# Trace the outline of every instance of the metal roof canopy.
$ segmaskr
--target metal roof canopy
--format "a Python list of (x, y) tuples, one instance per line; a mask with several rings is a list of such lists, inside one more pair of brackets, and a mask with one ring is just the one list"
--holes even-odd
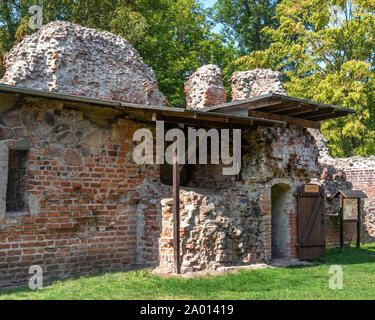
[(245, 114), (242, 112), (248, 110), (248, 115), (251, 116), (262, 117), (266, 119), (284, 121), (309, 127), (319, 127), (319, 121), (346, 116), (356, 112), (354, 110), (333, 105), (325, 104), (274, 93), (270, 93), (243, 100), (236, 101), (206, 108), (205, 110), (209, 112), (222, 112), (228, 114), (234, 114), (238, 113)]
[(268, 126), (277, 125), (285, 126), (288, 124), (294, 124), (301, 127), (314, 128), (320, 128), (319, 121), (329, 119), (346, 116), (355, 112), (354, 110), (305, 100), (274, 93), (258, 96), (252, 98), (209, 107), (202, 110), (195, 110), (157, 105), (143, 105), (110, 100), (100, 99), (60, 93), (50, 92), (42, 90), (22, 88), (22, 87), (0, 84), (0, 93), (4, 93), (16, 95), (22, 95), (61, 100), (71, 102), (89, 104), (121, 110), (137, 117), (141, 116), (148, 121), (162, 120), (173, 123), (181, 123), (193, 126), (199, 125), (202, 126), (245, 127), (260, 125)]
[(114, 100), (109, 100), (52, 92), (36, 89), (29, 89), (10, 85), (0, 84), (0, 93), (19, 95), (41, 98), (52, 99), (75, 103), (89, 104), (94, 106), (98, 106), (110, 108), (127, 113), (136, 119), (143, 121), (152, 122), (158, 120), (164, 120), (165, 122), (185, 124), (191, 126), (214, 126), (231, 127), (246, 128), (257, 125), (270, 126), (277, 125), (282, 126), (286, 126), (287, 122), (280, 120), (276, 120), (247, 116), (232, 114), (226, 114), (215, 112), (207, 112), (203, 110), (195, 110), (157, 105), (145, 105), (121, 102)]
[(345, 190), (341, 190), (337, 191), (333, 197), (334, 198), (336, 198), (340, 196), (341, 195), (345, 198), (358, 198), (362, 199), (367, 198), (367, 196), (363, 191), (359, 190), (352, 190), (349, 189)]

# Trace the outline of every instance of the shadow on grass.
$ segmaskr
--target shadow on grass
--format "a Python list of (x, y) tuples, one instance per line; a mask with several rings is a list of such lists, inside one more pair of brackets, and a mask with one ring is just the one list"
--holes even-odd
[[(89, 279), (106, 275), (126, 274), (129, 273), (140, 272), (144, 271), (144, 274), (148, 274), (148, 267), (142, 266), (134, 266), (128, 269), (113, 271), (114, 270), (109, 270), (95, 271), (85, 275), (74, 274), (66, 278), (59, 278), (55, 276), (44, 279), (43, 284), (43, 289), (47, 289), (53, 285), (57, 283), (65, 283), (71, 281), (82, 279)], [(0, 288), (0, 299), (1, 295), (5, 295), (21, 293), (26, 293), (37, 292), (37, 290), (31, 290), (26, 284), (25, 286), (5, 288)]]
[(326, 257), (324, 258), (311, 260), (312, 266), (305, 265), (301, 265), (291, 266), (287, 268), (294, 269), (300, 269), (327, 264), (328, 265), (350, 265), (368, 263), (375, 263), (375, 243), (358, 248), (351, 246), (346, 246), (341, 250), (340, 248), (328, 249), (326, 252)]
[[(137, 296), (144, 294), (145, 297), (152, 295), (155, 291), (160, 290), (160, 297), (164, 294), (175, 296), (182, 296), (186, 295), (197, 298), (219, 298), (215, 295), (221, 290), (229, 294), (244, 293), (243, 298), (248, 298), (247, 291), (255, 293), (260, 293), (270, 291), (274, 289), (281, 290), (280, 288), (298, 289), (313, 279), (321, 279), (323, 274), (326, 275), (326, 270), (319, 270), (319, 267), (326, 265), (357, 265), (362, 264), (375, 263), (375, 243), (373, 244), (364, 246), (360, 249), (352, 247), (347, 247), (342, 251), (339, 249), (333, 249), (327, 250), (327, 256), (323, 259), (312, 261), (313, 265), (309, 266), (304, 265), (296, 266), (291, 266), (285, 269), (242, 270), (237, 273), (233, 273), (216, 276), (209, 276), (201, 278), (187, 279), (181, 279), (172, 277), (168, 278), (164, 278), (149, 274), (149, 269), (139, 268), (118, 272), (102, 272), (83, 277), (84, 276), (76, 276), (66, 280), (58, 281), (60, 283), (78, 287), (79, 291), (79, 285), (75, 284), (68, 284), (76, 279), (84, 279), (84, 281), (94, 281), (96, 277), (103, 277), (97, 281), (103, 283), (97, 289), (103, 289), (103, 284), (111, 289), (114, 283), (132, 286)], [(8, 289), (0, 290), (0, 295), (7, 295), (18, 294), (22, 296), (30, 293), (31, 291), (27, 286), (14, 289)], [(313, 269), (314, 272), (307, 271), (311, 276), (311, 278), (306, 278), (306, 274), (297, 270), (308, 268)], [(53, 287), (44, 286), (47, 291)], [(292, 273), (294, 268), (297, 273)], [(93, 285), (87, 283), (84, 285)]]
[(338, 264), (347, 265), (354, 264), (371, 263), (375, 263), (375, 243), (368, 245), (364, 246), (358, 249), (358, 248), (350, 246), (345, 246), (343, 250), (338, 248), (327, 250), (326, 258), (322, 259), (322, 262), (328, 264)]

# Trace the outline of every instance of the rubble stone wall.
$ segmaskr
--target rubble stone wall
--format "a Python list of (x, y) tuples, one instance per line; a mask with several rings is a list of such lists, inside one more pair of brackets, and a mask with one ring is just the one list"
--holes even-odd
[(281, 80), (282, 80), (282, 75), (280, 72), (274, 71), (270, 69), (256, 69), (249, 71), (241, 71), (235, 72), (232, 76), (231, 80), (232, 88), (232, 97), (233, 101), (239, 100), (246, 99), (257, 96), (272, 93), (276, 93), (280, 94), (287, 95)]
[(55, 21), (43, 26), (39, 31), (27, 37), (22, 41), (14, 46), (7, 56), (5, 64), (6, 71), (1, 83), (20, 86), (31, 89), (39, 89), (54, 92), (64, 93), (96, 98), (143, 104), (165, 105), (165, 96), (159, 91), (156, 79), (151, 68), (145, 64), (139, 54), (127, 40), (111, 33), (83, 27), (69, 22)]
[[(242, 171), (239, 179), (231, 176), (222, 176), (222, 167), (218, 165), (193, 166), (188, 187), (182, 190), (180, 196), (181, 225), (180, 234), (182, 240), (180, 250), (181, 254), (182, 272), (206, 270), (219, 270), (228, 266), (243, 265), (260, 262), (270, 262), (272, 255), (272, 186), (282, 186), (288, 189), (285, 205), (282, 209), (287, 219), (286, 233), (288, 258), (295, 258), (297, 254), (295, 245), (297, 241), (297, 202), (294, 194), (298, 187), (311, 181), (310, 176), (318, 176), (319, 170), (317, 161), (319, 153), (314, 139), (305, 129), (294, 127), (289, 128), (277, 127), (270, 128), (261, 127), (243, 131), (242, 142)], [(158, 270), (162, 272), (174, 272), (172, 237), (173, 223), (172, 198), (164, 198), (162, 202), (162, 232), (160, 240), (160, 264)]]
[(221, 70), (218, 66), (214, 65), (206, 65), (202, 67), (197, 69), (188, 79), (185, 84), (186, 101), (186, 105), (188, 109), (197, 109), (195, 110), (203, 109), (207, 107), (222, 104), (226, 102), (226, 90), (222, 82), (223, 75)]
[[(305, 129), (291, 125), (289, 128), (279, 126), (248, 129), (242, 131), (242, 170), (239, 177), (223, 176), (221, 165), (197, 165), (191, 168), (188, 188), (182, 190), (180, 196), (181, 224), (180, 235), (182, 240), (180, 250), (181, 254), (182, 272), (222, 269), (229, 266), (249, 264), (259, 262), (269, 262), (272, 258), (272, 232), (274, 232), (272, 224), (272, 191), (275, 186), (289, 190), (285, 193), (284, 206), (279, 211), (284, 215), (286, 222), (283, 229), (287, 258), (295, 258), (297, 254), (297, 200), (294, 194), (299, 186), (310, 182), (320, 174), (318, 163), (319, 152), (313, 136)], [(285, 93), (280, 79), (281, 75), (270, 70), (257, 70), (248, 72), (237, 72), (232, 79), (233, 99), (242, 99), (261, 94), (273, 92)], [(160, 240), (160, 259), (159, 272), (174, 272), (172, 237), (173, 224), (172, 199), (166, 197), (162, 202), (162, 225), (163, 230)], [(200, 88), (201, 81), (197, 90), (204, 92), (210, 88)], [(190, 78), (187, 88), (193, 84)], [(200, 69), (200, 77), (204, 76)]]

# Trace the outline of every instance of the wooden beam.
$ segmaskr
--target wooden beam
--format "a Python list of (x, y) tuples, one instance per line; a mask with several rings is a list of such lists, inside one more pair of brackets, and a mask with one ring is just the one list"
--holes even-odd
[(320, 116), (316, 116), (312, 118), (308, 119), (310, 120), (315, 121), (320, 121), (325, 120), (332, 119), (344, 116), (346, 116), (349, 114), (345, 111), (340, 111), (338, 112), (336, 111), (333, 112), (329, 114)]
[(283, 103), (283, 100), (280, 98), (269, 98), (269, 99), (261, 101), (257, 101), (249, 103), (245, 105), (244, 106), (245, 109), (245, 106), (250, 110), (254, 110), (256, 109), (268, 107), (278, 105)]
[(253, 111), (249, 110), (249, 116), (267, 119), (273, 120), (284, 121), (291, 124), (294, 124), (301, 127), (305, 127), (309, 128), (320, 129), (320, 124), (319, 122), (302, 119), (295, 118), (273, 114), (266, 113), (264, 112)]
[(289, 110), (285, 114), (283, 113), (282, 115), (290, 116), (294, 116), (307, 113), (310, 112), (319, 110), (319, 108), (317, 107), (312, 107), (304, 106), (304, 107), (301, 111), (301, 109)]
[(340, 214), (339, 212), (340, 220), (340, 247), (342, 251), (344, 247), (343, 224), (343, 196), (344, 195), (340, 194)]
[(181, 273), (180, 266), (180, 207), (180, 197), (179, 199), (180, 193), (180, 171), (177, 154), (177, 150), (174, 150), (173, 155), (173, 226), (174, 224), (173, 231), (173, 237), (174, 259), (174, 266), (176, 275)]
[(249, 128), (253, 125), (249, 124), (238, 124), (223, 122), (206, 121), (200, 120), (186, 119), (182, 119), (171, 117), (167, 117), (164, 116), (160, 117), (160, 121), (162, 121), (176, 125), (183, 123), (187, 126), (191, 127), (206, 128), (237, 128), (242, 129)]
[(361, 243), (361, 199), (359, 198), (357, 199), (358, 213), (357, 230), (357, 241), (356, 245), (359, 250)]
[(327, 108), (323, 109), (319, 109), (314, 111), (307, 112), (296, 116), (296, 117), (306, 119), (310, 119), (312, 120), (317, 117), (324, 116), (328, 114), (334, 114), (335, 112), (335, 110), (331, 108)]
[(290, 110), (300, 109), (301, 107), (300, 103), (299, 105), (292, 104), (294, 105), (292, 105), (284, 106), (279, 108), (271, 109), (269, 112), (269, 113), (274, 114), (280, 114), (278, 113), (282, 112)]
[[(220, 106), (220, 110), (230, 110), (234, 108), (238, 110), (245, 109), (256, 109), (275, 105), (282, 104), (283, 102), (282, 98), (276, 97), (268, 97), (270, 98), (259, 100), (255, 100), (249, 99), (252, 101), (241, 100), (230, 102)], [(219, 110), (215, 110), (213, 111), (217, 111)]]
[(281, 104), (271, 105), (267, 107), (262, 108), (262, 110), (258, 110), (258, 111), (269, 112), (275, 110), (279, 108), (281, 109), (284, 108), (288, 108), (294, 106), (296, 108), (298, 107), (299, 103), (294, 101), (282, 101), (282, 103)]

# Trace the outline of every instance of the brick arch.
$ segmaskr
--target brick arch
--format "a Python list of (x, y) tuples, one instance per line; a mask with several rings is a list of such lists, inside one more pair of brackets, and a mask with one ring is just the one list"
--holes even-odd
[(298, 186), (289, 179), (285, 178), (276, 178), (268, 182), (263, 186), (260, 197), (260, 201), (262, 214), (262, 224), (263, 242), (265, 254), (265, 258), (266, 262), (270, 262), (272, 258), (272, 197), (271, 193), (272, 191), (272, 187), (278, 185), (287, 185), (290, 189), (290, 194), (287, 200), (291, 202), (288, 213), (289, 219), (288, 223), (289, 227), (289, 258), (293, 259), (297, 257), (297, 250), (295, 244), (297, 241), (297, 201), (294, 195), (296, 191)]

